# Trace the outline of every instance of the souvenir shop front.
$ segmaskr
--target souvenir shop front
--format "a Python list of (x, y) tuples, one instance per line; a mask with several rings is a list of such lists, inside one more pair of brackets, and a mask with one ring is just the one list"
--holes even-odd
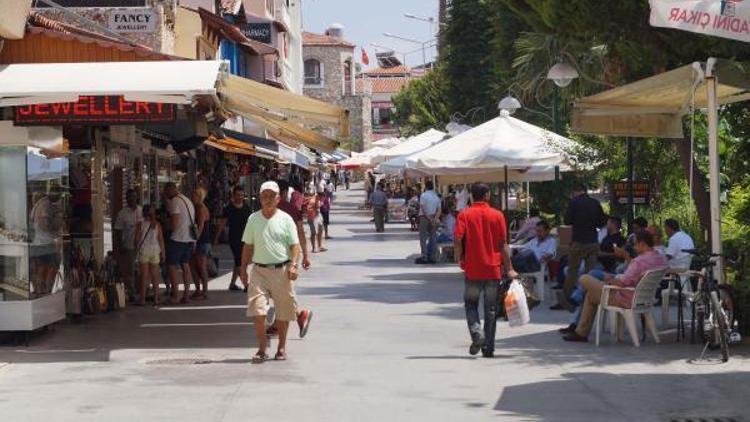
[(0, 120), (0, 331), (30, 331), (65, 318), (66, 313), (81, 313), (86, 305), (84, 291), (88, 288), (102, 288), (108, 276), (103, 265), (112, 246), (112, 222), (125, 202), (124, 195), (131, 188), (138, 193), (140, 202), (159, 205), (163, 185), (169, 181), (179, 182), (186, 174), (177, 170), (177, 156), (170, 143), (154, 139), (154, 130), (166, 125), (188, 126), (194, 123), (178, 105), (127, 101), (121, 96), (82, 96), (75, 102), (8, 107), (0, 111), (6, 120)]

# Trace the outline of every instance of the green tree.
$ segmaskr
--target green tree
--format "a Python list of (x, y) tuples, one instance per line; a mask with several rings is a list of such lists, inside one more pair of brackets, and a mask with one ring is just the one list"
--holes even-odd
[(438, 67), (422, 78), (413, 80), (397, 95), (393, 99), (396, 110), (395, 120), (400, 128), (402, 136), (412, 136), (432, 128), (442, 129), (450, 120), (451, 115), (448, 108), (448, 99), (443, 69)]

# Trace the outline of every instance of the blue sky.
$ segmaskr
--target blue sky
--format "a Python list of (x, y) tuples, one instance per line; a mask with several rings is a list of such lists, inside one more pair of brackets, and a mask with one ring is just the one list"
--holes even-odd
[[(404, 18), (405, 12), (424, 17), (432, 16), (437, 18), (439, 0), (297, 0), (303, 2), (303, 24), (306, 31), (321, 33), (332, 23), (339, 23), (345, 26), (345, 38), (357, 46), (366, 48), (371, 59), (370, 66), (375, 64), (374, 54), (377, 49), (370, 44), (375, 43), (392, 48), (399, 53), (412, 53), (406, 55), (407, 64), (411, 66), (422, 64), (422, 54), (420, 45), (386, 37), (382, 34), (388, 32), (396, 35), (421, 41), (430, 40), (430, 23)], [(431, 54), (428, 49), (427, 57), (429, 61), (434, 53), (434, 47)], [(360, 58), (359, 48), (355, 57)]]

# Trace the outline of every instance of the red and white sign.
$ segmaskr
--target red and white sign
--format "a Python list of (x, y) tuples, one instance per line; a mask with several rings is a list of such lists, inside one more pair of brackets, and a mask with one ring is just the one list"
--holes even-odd
[(692, 32), (750, 42), (750, 0), (650, 0), (651, 10), (650, 22), (652, 26), (678, 29)]

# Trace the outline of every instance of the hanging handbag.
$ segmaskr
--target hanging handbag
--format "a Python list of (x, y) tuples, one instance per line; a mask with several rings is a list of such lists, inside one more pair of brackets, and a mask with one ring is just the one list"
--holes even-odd
[(72, 315), (80, 315), (82, 312), (82, 307), (83, 293), (81, 287), (71, 287), (66, 294), (66, 313)]
[(106, 292), (104, 287), (96, 287), (97, 308), (100, 313), (105, 313), (108, 309), (108, 304)]
[(118, 309), (122, 309), (126, 308), (127, 302), (127, 297), (124, 284), (120, 282), (115, 283), (117, 303)]

